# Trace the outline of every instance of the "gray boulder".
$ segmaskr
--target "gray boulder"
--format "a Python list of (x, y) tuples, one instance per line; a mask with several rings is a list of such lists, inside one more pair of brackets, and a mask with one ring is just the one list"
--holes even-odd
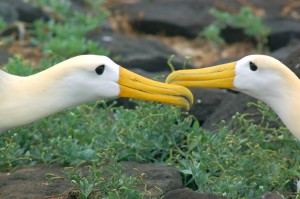
[(192, 92), (194, 96), (194, 104), (189, 111), (189, 114), (194, 115), (200, 123), (206, 123), (208, 119), (213, 114), (218, 111), (219, 106), (225, 98), (230, 97), (235, 94), (230, 93), (223, 89), (191, 89)]
[[(272, 51), (284, 46), (293, 39), (300, 39), (300, 33), (299, 18), (296, 17), (300, 12), (296, 7), (287, 12), (283, 12), (285, 8), (289, 8), (290, 2), (287, 1), (275, 0), (271, 3), (266, 1), (254, 0), (250, 2), (226, 0), (221, 2), (216, 0), (188, 0), (184, 1), (180, 0), (144, 0), (131, 3), (123, 3), (115, 4), (109, 8), (114, 15), (121, 15), (127, 17), (134, 30), (146, 33), (154, 34), (179, 35), (195, 38), (204, 28), (215, 20), (209, 13), (209, 9), (214, 7), (214, 8), (231, 13), (236, 13), (243, 7), (251, 7), (255, 14), (263, 17), (263, 21), (266, 26), (270, 27), (271, 31), (269, 38), (269, 47)], [(249, 36), (245, 36), (244, 32), (240, 29), (232, 27), (226, 27), (222, 34), (227, 42), (238, 42), (249, 38)]]
[(203, 193), (195, 192), (191, 190), (184, 188), (186, 189), (181, 189), (175, 190), (168, 192), (164, 197), (163, 195), (162, 199), (227, 199), (226, 197), (210, 193)]
[(124, 67), (129, 68), (139, 68), (151, 72), (170, 71), (170, 68), (167, 63), (168, 60), (171, 55), (175, 55), (177, 58), (172, 62), (176, 70), (177, 69), (181, 69), (183, 65), (184, 59), (179, 56), (175, 51), (163, 44), (158, 40), (154, 38), (141, 38), (133, 36), (120, 34), (110, 31), (106, 31), (99, 28), (87, 34), (87, 38), (99, 43), (102, 47), (110, 51), (110, 57), (115, 58), (114, 60)]
[(36, 20), (40, 19), (44, 19), (44, 20), (48, 19), (48, 15), (41, 9), (32, 5), (21, 0), (9, 0), (11, 1), (4, 0), (0, 0), (0, 17), (2, 17), (6, 22), (10, 22), (18, 20), (21, 21), (31, 23)]

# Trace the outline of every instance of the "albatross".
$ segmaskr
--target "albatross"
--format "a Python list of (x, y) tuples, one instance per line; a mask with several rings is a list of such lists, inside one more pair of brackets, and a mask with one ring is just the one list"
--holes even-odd
[(133, 98), (144, 100), (149, 100), (177, 105), (188, 109), (193, 102), (193, 97), (191, 92), (185, 87), (163, 83), (148, 79), (132, 72), (120, 66), (107, 57), (96, 55), (82, 55), (68, 59), (51, 67), (48, 69), (30, 76), (24, 77), (13, 75), (0, 70), (0, 133), (12, 128), (28, 124), (45, 117), (70, 107), (78, 105), (87, 102), (95, 101), (101, 99), (118, 97)]
[(264, 55), (249, 55), (235, 62), (214, 66), (206, 68), (175, 71), (168, 76), (166, 82), (187, 87), (204, 88), (228, 88), (236, 90), (258, 99), (264, 102), (273, 109), (293, 135), (300, 141), (300, 124), (299, 120), (300, 116), (300, 80), (289, 68), (275, 58)]

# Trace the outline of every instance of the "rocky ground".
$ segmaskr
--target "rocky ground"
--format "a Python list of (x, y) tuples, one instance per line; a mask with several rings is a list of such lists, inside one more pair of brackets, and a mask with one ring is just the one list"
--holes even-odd
[[(212, 7), (231, 12), (237, 12), (243, 6), (250, 7), (254, 13), (264, 18), (264, 23), (272, 29), (268, 39), (268, 51), (262, 52), (271, 55), (281, 60), (299, 76), (300, 50), (299, 40), (300, 36), (300, 4), (296, 1), (273, 0), (272, 4), (268, 1), (227, 0), (223, 1), (211, 0), (113, 0), (106, 2), (106, 7), (112, 12), (105, 24), (85, 36), (100, 44), (111, 51), (111, 57), (122, 57), (118, 61), (121, 65), (149, 77), (157, 75), (165, 75), (170, 72), (166, 62), (171, 54), (177, 55), (173, 63), (176, 69), (182, 68), (185, 55), (192, 56), (192, 62), (188, 67), (192, 68), (205, 66), (230, 60), (235, 60), (251, 53), (261, 53), (256, 50), (251, 38), (243, 34), (241, 30), (227, 27), (223, 33), (224, 37), (228, 44), (216, 49), (202, 39), (196, 39), (199, 32), (214, 20), (208, 12), (208, 8)], [(62, 175), (62, 166), (54, 166), (50, 167), (42, 165), (37, 167), (20, 169), (7, 173), (0, 173), (0, 198), (72, 198), (68, 194), (73, 185), (59, 181), (49, 185), (45, 179), (45, 173), (55, 173)], [(246, 107), (246, 103), (255, 100), (240, 93), (229, 92), (226, 90), (204, 89), (202, 90), (193, 90), (196, 103), (190, 111), (202, 123), (204, 128), (211, 129), (221, 120), (229, 121), (236, 112), (245, 113), (254, 112), (253, 108)], [(143, 164), (131, 162), (124, 162), (125, 172), (132, 173), (132, 167), (148, 174), (146, 180), (152, 187), (153, 195), (162, 196), (166, 199), (177, 198), (225, 198), (214, 194), (196, 193), (184, 188), (179, 173), (174, 168), (153, 164)], [(48, 12), (34, 7), (19, 0), (0, 0), (0, 15), (8, 22), (15, 23), (16, 21), (28, 24), (39, 18), (47, 19)], [(40, 59), (40, 49), (33, 48), (21, 38), (8, 47), (0, 47), (0, 63), (4, 65), (12, 54), (19, 54), (32, 61)], [(14, 26), (9, 30), (2, 32), (1, 37), (12, 33), (21, 36), (22, 26)], [(79, 9), (84, 0), (75, 0), (73, 9)], [(261, 198), (282, 198), (276, 194), (267, 193)], [(159, 187), (163, 191), (158, 191), (155, 187)], [(256, 122), (260, 118), (253, 118)]]

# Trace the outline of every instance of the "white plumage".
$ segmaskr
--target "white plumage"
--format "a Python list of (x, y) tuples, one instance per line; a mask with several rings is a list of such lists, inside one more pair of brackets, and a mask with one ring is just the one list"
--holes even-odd
[(0, 70), (0, 132), (29, 123), (60, 111), (69, 107), (75, 106), (85, 102), (89, 102), (107, 98), (122, 97), (127, 97), (168, 103), (184, 107), (189, 108), (193, 100), (192, 95), (189, 90), (183, 87), (157, 82), (140, 76), (121, 67), (105, 56), (89, 55), (81, 55), (62, 62), (44, 71), (27, 77), (23, 77), (12, 75)]

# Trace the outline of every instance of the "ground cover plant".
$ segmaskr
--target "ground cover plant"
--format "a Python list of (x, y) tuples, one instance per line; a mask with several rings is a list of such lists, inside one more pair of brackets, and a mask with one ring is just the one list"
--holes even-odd
[[(200, 124), (196, 119), (179, 108), (170, 105), (132, 100), (136, 105), (134, 109), (128, 109), (117, 106), (114, 100), (104, 100), (75, 107), (26, 126), (14, 129), (0, 135), (0, 171), (8, 171), (23, 166), (33, 166), (43, 163), (50, 165), (57, 164), (67, 165), (65, 169), (67, 176), (66, 180), (72, 182), (76, 187), (71, 193), (78, 198), (144, 198), (148, 193), (147, 186), (143, 180), (143, 175), (138, 172), (136, 176), (127, 176), (122, 173), (122, 168), (118, 162), (130, 160), (142, 162), (156, 162), (177, 168), (181, 173), (185, 186), (200, 192), (209, 192), (223, 195), (229, 198), (253, 198), (260, 197), (263, 193), (274, 190), (279, 192), (287, 198), (299, 198), (300, 194), (297, 190), (297, 182), (300, 176), (299, 164), (300, 160), (300, 144), (281, 123), (277, 116), (265, 105), (259, 102), (251, 105), (257, 107), (257, 111), (262, 117), (261, 124), (255, 124), (249, 119), (247, 114), (242, 115), (237, 114), (229, 124), (221, 123), (215, 131), (208, 131), (202, 128)], [(74, 23), (67, 28), (75, 37), (71, 39), (76, 45), (82, 44), (78, 51), (71, 51), (71, 41), (62, 42), (65, 38), (59, 33), (65, 28), (66, 22), (69, 18), (58, 20), (54, 18), (47, 22), (37, 21), (33, 30), (31, 41), (36, 45), (42, 45), (45, 58), (41, 63), (39, 68), (35, 68), (20, 57), (12, 57), (3, 69), (17, 75), (29, 75), (52, 65), (56, 62), (67, 57), (86, 52), (98, 54), (102, 52), (107, 53), (105, 50), (100, 52), (82, 36), (85, 32), (93, 28), (96, 22), (82, 14), (69, 13), (68, 9), (69, 4), (58, 4), (56, 0), (52, 9), (59, 7), (61, 12), (72, 16), (72, 20), (82, 20), (85, 25), (79, 33), (75, 33)], [(88, 174), (84, 175), (78, 166), (87, 164)], [(49, 174), (48, 179), (53, 180), (60, 177)], [(276, 123), (280, 128), (271, 128), (270, 123)], [(50, 5), (55, 1), (42, 1)]]
[[(136, 108), (131, 110), (116, 106), (107, 101), (79, 106), (34, 123), (34, 124), (12, 130), (0, 137), (0, 167), (2, 171), (7, 170), (23, 165), (35, 165), (41, 163), (53, 164), (60, 163), (74, 166), (85, 163), (91, 164), (94, 169), (101, 160), (98, 154), (104, 154), (108, 151), (113, 150), (114, 154), (110, 154), (111, 164), (116, 164), (121, 160), (133, 160), (143, 162), (158, 162), (174, 166), (182, 172), (185, 185), (199, 191), (223, 194), (230, 198), (243, 197), (251, 198), (259, 196), (263, 193), (274, 189), (286, 195), (295, 196), (296, 192), (296, 180), (299, 175), (300, 145), (290, 134), (286, 128), (282, 126), (276, 129), (261, 125), (255, 125), (243, 115), (237, 115), (230, 124), (220, 124), (217, 132), (209, 132), (201, 128), (199, 123), (191, 115), (187, 115), (178, 108), (156, 103), (136, 101)], [(264, 105), (259, 102), (258, 107), (265, 119), (279, 121), (277, 117)], [(80, 174), (74, 171), (71, 180), (76, 176), (81, 179)], [(101, 172), (96, 174), (98, 179), (104, 179)], [(142, 198), (142, 193), (135, 192), (137, 198)], [(138, 189), (134, 186), (130, 186), (131, 191)]]

